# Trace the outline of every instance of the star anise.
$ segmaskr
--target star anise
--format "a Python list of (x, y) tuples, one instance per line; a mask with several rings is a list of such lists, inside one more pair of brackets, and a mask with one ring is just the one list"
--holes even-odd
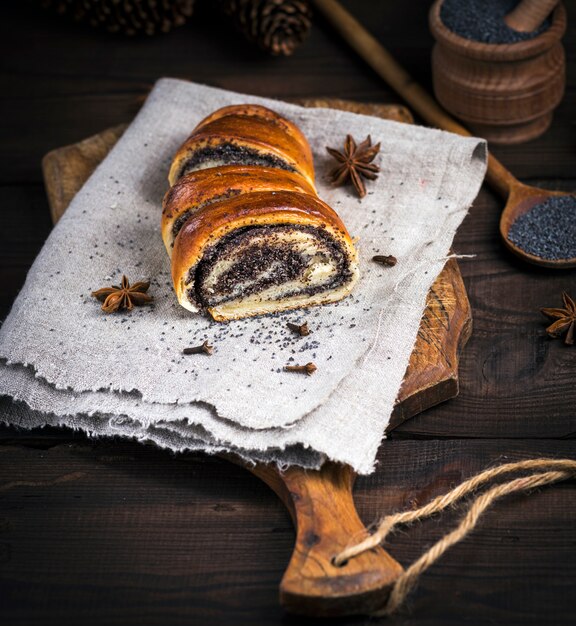
[(546, 328), (546, 331), (550, 337), (555, 338), (561, 337), (566, 332), (566, 336), (563, 342), (567, 345), (574, 345), (575, 341), (576, 317), (576, 302), (569, 296), (567, 292), (563, 292), (562, 297), (563, 298), (564, 308), (542, 308), (541, 312), (551, 320), (555, 320), (551, 325)]
[(358, 147), (352, 136), (348, 134), (345, 141), (343, 152), (329, 147), (326, 148), (330, 155), (338, 161), (338, 165), (332, 169), (329, 175), (335, 185), (343, 185), (349, 178), (361, 198), (366, 195), (366, 190), (363, 178), (374, 180), (377, 178), (379, 170), (378, 166), (372, 162), (380, 150), (380, 143), (373, 145), (369, 135)]
[(100, 289), (91, 293), (92, 296), (103, 302), (101, 309), (108, 314), (122, 309), (131, 310), (135, 306), (146, 304), (153, 301), (153, 297), (146, 293), (150, 285), (150, 282), (139, 282), (135, 283), (131, 286), (126, 276), (122, 276), (121, 286), (114, 285)]

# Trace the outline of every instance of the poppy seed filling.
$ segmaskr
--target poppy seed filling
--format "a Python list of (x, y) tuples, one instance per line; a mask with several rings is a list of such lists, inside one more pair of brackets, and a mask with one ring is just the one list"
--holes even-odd
[[(246, 227), (223, 238), (206, 252), (196, 268), (191, 269), (188, 282), (194, 279), (195, 285), (187, 291), (189, 298), (205, 307), (209, 307), (246, 297), (274, 287), (285, 288), (279, 298), (286, 298), (296, 295), (312, 295), (341, 285), (351, 278), (347, 256), (341, 245), (324, 230), (307, 226), (291, 225), (275, 225), (274, 226)], [(319, 264), (326, 269), (321, 277), (313, 277), (312, 272)]]
[(192, 153), (184, 162), (178, 177), (179, 178), (190, 172), (200, 169), (203, 163), (207, 161), (218, 161), (223, 165), (230, 164), (264, 166), (295, 172), (297, 170), (279, 157), (271, 154), (264, 154), (254, 149), (249, 148), (231, 143), (223, 143), (216, 146), (206, 146), (199, 149)]

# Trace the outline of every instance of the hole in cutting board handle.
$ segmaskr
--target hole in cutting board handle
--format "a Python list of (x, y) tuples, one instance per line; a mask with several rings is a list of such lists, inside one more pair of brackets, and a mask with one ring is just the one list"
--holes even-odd
[(330, 561), (333, 566), (338, 568), (342, 568), (348, 565), (348, 559), (347, 559), (340, 564), (338, 564), (335, 562), (337, 555), (334, 555), (331, 559)]

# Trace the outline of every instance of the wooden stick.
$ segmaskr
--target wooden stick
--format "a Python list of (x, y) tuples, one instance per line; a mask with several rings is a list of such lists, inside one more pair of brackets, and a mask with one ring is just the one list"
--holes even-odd
[(559, 0), (523, 0), (508, 14), (504, 18), (505, 23), (511, 28), (520, 32), (531, 32), (540, 27), (545, 20), (555, 8), (559, 4)]
[[(464, 136), (471, 136), (470, 132), (453, 118), (419, 85), (411, 77), (395, 60), (389, 52), (349, 13), (343, 8), (337, 0), (313, 0), (316, 7), (357, 53), (396, 91), (400, 94), (417, 113), (431, 125)], [(507, 199), (512, 185), (517, 182), (515, 178), (499, 161), (489, 154), (487, 180), (497, 192)]]

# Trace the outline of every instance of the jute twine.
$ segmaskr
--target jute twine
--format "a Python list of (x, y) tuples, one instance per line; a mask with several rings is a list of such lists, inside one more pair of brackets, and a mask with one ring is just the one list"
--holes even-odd
[[(380, 616), (390, 615), (398, 610), (417, 583), (419, 577), (441, 557), (450, 547), (464, 539), (476, 526), (481, 515), (493, 502), (509, 494), (528, 491), (535, 488), (565, 480), (576, 476), (576, 461), (567, 459), (556, 459), (540, 458), (505, 464), (483, 471), (464, 482), (444, 495), (439, 496), (418, 509), (396, 513), (385, 517), (379, 522), (373, 534), (358, 544), (350, 546), (337, 555), (334, 560), (335, 565), (344, 565), (346, 561), (381, 544), (397, 526), (409, 524), (421, 520), (445, 509), (492, 480), (505, 474), (522, 471), (531, 471), (532, 473), (495, 486), (475, 498), (457, 527), (439, 540), (411, 565), (402, 574), (395, 582), (385, 606), (373, 615)], [(542, 473), (536, 470), (547, 470)]]

